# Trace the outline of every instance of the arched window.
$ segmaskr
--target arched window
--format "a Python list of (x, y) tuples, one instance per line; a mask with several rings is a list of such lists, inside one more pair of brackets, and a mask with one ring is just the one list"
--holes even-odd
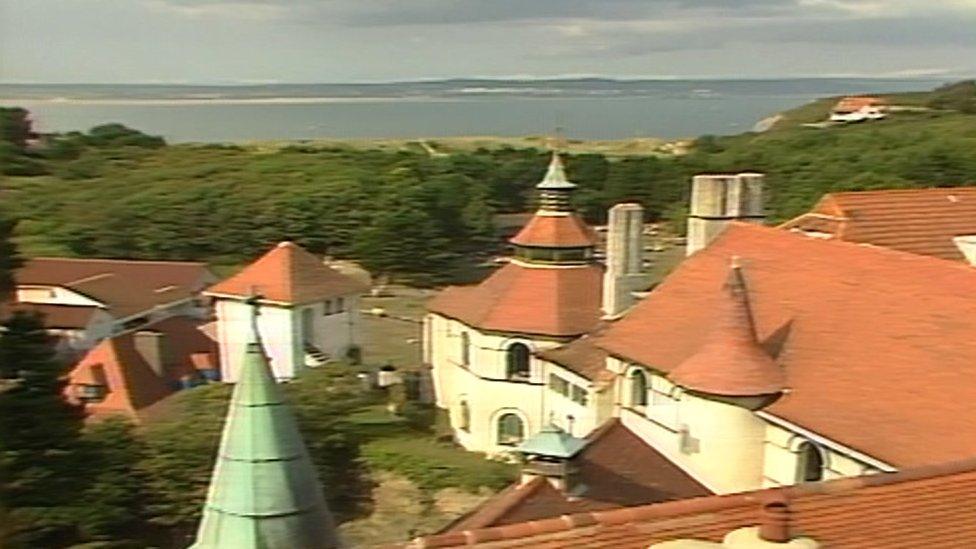
[(507, 378), (529, 378), (529, 373), (530, 351), (526, 345), (521, 343), (514, 343), (508, 347), (506, 356), (507, 374)]
[(459, 428), (464, 431), (469, 431), (470, 427), (470, 409), (468, 403), (465, 401), (461, 401), (459, 408)]
[(462, 332), (460, 337), (461, 353), (461, 359), (464, 366), (470, 366), (470, 337), (468, 332)]
[(647, 379), (645, 374), (640, 370), (633, 370), (629, 376), (630, 384), (630, 402), (631, 406), (647, 406)]
[(798, 458), (797, 465), (797, 482), (813, 482), (822, 480), (824, 473), (824, 460), (820, 449), (815, 445), (809, 442), (802, 442), (797, 449)]
[(498, 444), (503, 445), (515, 445), (522, 441), (524, 437), (524, 426), (520, 417), (514, 413), (504, 413), (498, 419)]

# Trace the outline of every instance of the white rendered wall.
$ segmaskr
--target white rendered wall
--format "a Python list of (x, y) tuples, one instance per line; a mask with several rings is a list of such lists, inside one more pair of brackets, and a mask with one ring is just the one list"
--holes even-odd
[[(629, 406), (629, 382), (618, 383), (621, 406), (620, 417), (625, 426), (692, 476), (717, 493), (729, 493), (757, 489), (763, 486), (763, 451), (767, 423), (752, 412), (744, 408), (707, 399), (684, 393), (677, 402), (677, 409), (667, 411), (677, 419), (672, 423), (650, 419), (657, 414), (647, 408)], [(649, 376), (649, 388), (655, 381)]]
[[(251, 337), (252, 306), (241, 301), (226, 299), (216, 299), (215, 304), (222, 379), (227, 382), (236, 382), (246, 351), (246, 346)], [(289, 308), (262, 304), (258, 318), (258, 328), (265, 351), (269, 357), (272, 370), (277, 379), (291, 379), (297, 375), (302, 366), (302, 360), (296, 360), (295, 332), (298, 328), (293, 325), (293, 311)]]
[(63, 305), (92, 306), (104, 306), (104, 304), (73, 291), (59, 286), (30, 286), (26, 285), (17, 287), (16, 294), (17, 300), (24, 303), (52, 304)]
[[(432, 370), (437, 405), (448, 411), (458, 442), (468, 450), (492, 453), (510, 451), (510, 447), (497, 445), (497, 419), (502, 413), (512, 412), (524, 419), (526, 437), (536, 433), (549, 419), (549, 412), (553, 412), (553, 419), (564, 424), (567, 413), (573, 415), (577, 424), (573, 432), (591, 429), (596, 421), (596, 413), (557, 394), (550, 395), (546, 383), (550, 368), (557, 368), (567, 380), (575, 375), (560, 367), (532, 358), (530, 362), (530, 375), (526, 380), (512, 381), (506, 379), (506, 352), (509, 345), (516, 342), (524, 343), (533, 351), (560, 345), (559, 341), (500, 334), (482, 333), (455, 320), (431, 313), (426, 319), (424, 337), (430, 340), (424, 344)], [(461, 345), (463, 331), (468, 333), (470, 345), (468, 366), (463, 365)], [(461, 402), (466, 402), (471, 416), (467, 431), (461, 428)], [(587, 395), (592, 407), (596, 408), (598, 401), (591, 395)], [(573, 379), (582, 384), (585, 379)]]
[(803, 442), (811, 442), (817, 446), (823, 459), (824, 473), (823, 480), (858, 476), (880, 472), (877, 468), (853, 458), (851, 456), (797, 434), (777, 425), (767, 424), (764, 448), (764, 487), (771, 487), (795, 484), (799, 482), (798, 474), (801, 458), (800, 447)]

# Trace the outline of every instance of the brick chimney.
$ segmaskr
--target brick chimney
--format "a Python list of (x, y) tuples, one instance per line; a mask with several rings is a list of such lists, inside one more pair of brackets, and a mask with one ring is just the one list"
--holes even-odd
[(686, 254), (690, 255), (711, 243), (731, 221), (739, 221), (760, 223), (764, 221), (763, 185), (764, 175), (757, 173), (742, 173), (735, 175), (698, 175), (693, 178), (690, 208), (688, 219), (688, 228)]
[(633, 292), (639, 290), (644, 278), (642, 271), (642, 256), (643, 208), (637, 203), (622, 203), (612, 207), (609, 211), (606, 251), (606, 269), (603, 282), (602, 310), (605, 318), (616, 318), (629, 308), (634, 302)]

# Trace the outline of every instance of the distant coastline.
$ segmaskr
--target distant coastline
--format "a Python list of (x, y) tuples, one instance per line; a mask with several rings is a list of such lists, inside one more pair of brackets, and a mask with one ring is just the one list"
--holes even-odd
[(751, 131), (759, 120), (823, 97), (858, 93), (922, 91), (934, 88), (942, 81), (920, 79), (645, 80), (582, 79), (494, 80), (463, 79), (393, 83), (345, 84), (278, 84), (233, 86), (141, 84), (123, 85), (87, 84), (0, 84), (0, 105), (28, 107), (39, 131), (74, 131), (110, 122), (119, 122), (174, 142), (233, 142), (326, 139), (393, 139), (425, 137), (435, 138), (486, 135), (506, 137), (549, 134), (559, 127), (568, 138), (591, 140), (622, 140), (651, 137), (671, 140), (708, 134), (727, 135)]

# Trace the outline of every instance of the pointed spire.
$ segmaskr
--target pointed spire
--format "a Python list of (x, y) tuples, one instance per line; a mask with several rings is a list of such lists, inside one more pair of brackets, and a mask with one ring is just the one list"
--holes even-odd
[(577, 187), (574, 183), (568, 181), (562, 161), (557, 151), (553, 151), (547, 171), (542, 181), (535, 187), (540, 190), (571, 190)]
[(699, 350), (669, 373), (669, 377), (673, 382), (686, 388), (703, 393), (723, 396), (742, 397), (770, 395), (782, 392), (785, 387), (785, 375), (782, 369), (762, 347), (757, 339), (754, 321), (748, 298), (748, 289), (742, 266), (738, 258), (733, 258), (728, 277), (723, 287), (714, 325)]
[(250, 340), (241, 374), (233, 392), (207, 499), (193, 549), (332, 549), (340, 546), (334, 523), (323, 496), (320, 484), (294, 419), (273, 377), (256, 328), (257, 296), (254, 296)]

